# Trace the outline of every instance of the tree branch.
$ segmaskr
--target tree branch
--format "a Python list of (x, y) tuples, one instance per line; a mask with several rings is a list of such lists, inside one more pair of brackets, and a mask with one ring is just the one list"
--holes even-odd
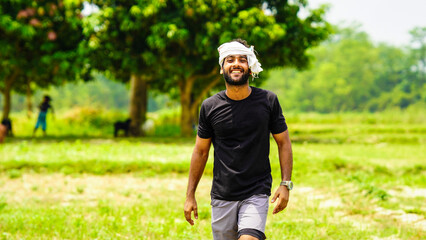
[(205, 95), (221, 80), (221, 76), (217, 76), (219, 77), (214, 78), (201, 92), (195, 100), (194, 99), (193, 105), (198, 105), (202, 100)]

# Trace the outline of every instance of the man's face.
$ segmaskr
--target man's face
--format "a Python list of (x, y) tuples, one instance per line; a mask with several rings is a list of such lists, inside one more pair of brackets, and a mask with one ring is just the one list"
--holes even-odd
[(247, 83), (250, 75), (250, 70), (248, 64), (247, 57), (244, 55), (230, 55), (224, 59), (224, 63), (221, 72), (223, 75), (226, 82), (231, 85), (243, 85)]

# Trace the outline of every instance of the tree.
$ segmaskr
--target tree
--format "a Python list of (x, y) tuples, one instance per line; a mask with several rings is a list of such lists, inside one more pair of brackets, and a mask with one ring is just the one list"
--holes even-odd
[(380, 89), (379, 97), (370, 101), (369, 106), (369, 111), (377, 111), (392, 107), (396, 107), (404, 109), (419, 102), (426, 103), (426, 96), (424, 93), (426, 89), (426, 81), (425, 77), (426, 69), (426, 46), (425, 42), (426, 32), (426, 28), (416, 27), (410, 31), (412, 38), (411, 45), (406, 48), (400, 48), (388, 46), (383, 44), (378, 46), (381, 63), (381, 68), (376, 79), (376, 84)]
[(98, 12), (93, 14), (86, 19), (85, 32), (90, 39), (87, 46), (90, 50), (90, 58), (91, 66), (105, 73), (111, 78), (115, 79), (122, 82), (130, 82), (130, 108), (131, 128), (131, 134), (135, 136), (144, 135), (141, 126), (146, 119), (148, 83), (155, 79), (155, 73), (159, 65), (154, 65), (156, 62), (156, 56), (147, 45), (147, 39), (150, 33), (150, 26), (154, 24), (157, 15), (160, 8), (164, 7), (163, 1), (107, 1), (100, 0), (92, 2), (100, 8)]
[(5, 101), (3, 112), (3, 118), (7, 118), (10, 112), (11, 105), (10, 96), (12, 90), (19, 92), (31, 92), (30, 86), (33, 82), (35, 86), (44, 87), (61, 84), (65, 81), (74, 81), (77, 75), (83, 75), (88, 73), (79, 45), (83, 38), (81, 24), (81, 17), (82, 1), (78, 0), (60, 1), (40, 1), (20, 0), (18, 1), (2, 1), (0, 8), (0, 78), (4, 79), (0, 85)]
[(299, 18), (298, 14), (301, 9), (306, 7), (306, 1), (296, 1), (292, 3), (285, 1), (238, 1), (234, 0), (200, 1), (190, 0), (186, 1), (170, 0), (160, 10), (156, 23), (151, 27), (152, 32), (148, 38), (149, 47), (160, 52), (164, 69), (161, 73), (162, 87), (166, 90), (176, 86), (179, 88), (182, 109), (181, 118), (181, 130), (183, 136), (190, 136), (193, 132), (192, 126), (196, 123), (198, 107), (205, 96), (212, 88), (222, 83), (219, 71), (217, 47), (221, 44), (236, 38), (242, 38), (254, 45), (256, 50), (260, 53), (260, 61), (266, 69), (278, 66), (294, 66), (298, 68), (304, 68), (309, 64), (309, 58), (305, 50), (317, 45), (329, 35), (330, 31), (329, 24), (323, 20), (325, 6), (311, 11), (309, 16), (304, 19)]
[(411, 37), (412, 37), (411, 58), (414, 62), (413, 66), (417, 76), (417, 81), (414, 82), (414, 86), (418, 89), (420, 87), (425, 85), (426, 81), (426, 27), (416, 27), (410, 31)]

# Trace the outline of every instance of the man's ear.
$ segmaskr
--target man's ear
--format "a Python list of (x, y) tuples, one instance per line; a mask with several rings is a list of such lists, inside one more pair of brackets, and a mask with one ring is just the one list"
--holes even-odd
[(220, 70), (220, 74), (223, 74), (223, 68), (221, 66)]

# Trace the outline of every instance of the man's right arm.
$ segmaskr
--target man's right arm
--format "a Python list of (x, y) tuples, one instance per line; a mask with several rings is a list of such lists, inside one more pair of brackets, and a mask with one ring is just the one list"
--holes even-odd
[(185, 203), (184, 208), (184, 212), (186, 220), (192, 225), (194, 225), (194, 221), (191, 217), (191, 213), (194, 212), (194, 218), (196, 219), (198, 218), (197, 203), (195, 197), (195, 193), (196, 189), (204, 171), (205, 166), (208, 159), (210, 146), (211, 146), (211, 138), (207, 139), (204, 139), (197, 136), (195, 146), (192, 154), (190, 167), (188, 184)]

